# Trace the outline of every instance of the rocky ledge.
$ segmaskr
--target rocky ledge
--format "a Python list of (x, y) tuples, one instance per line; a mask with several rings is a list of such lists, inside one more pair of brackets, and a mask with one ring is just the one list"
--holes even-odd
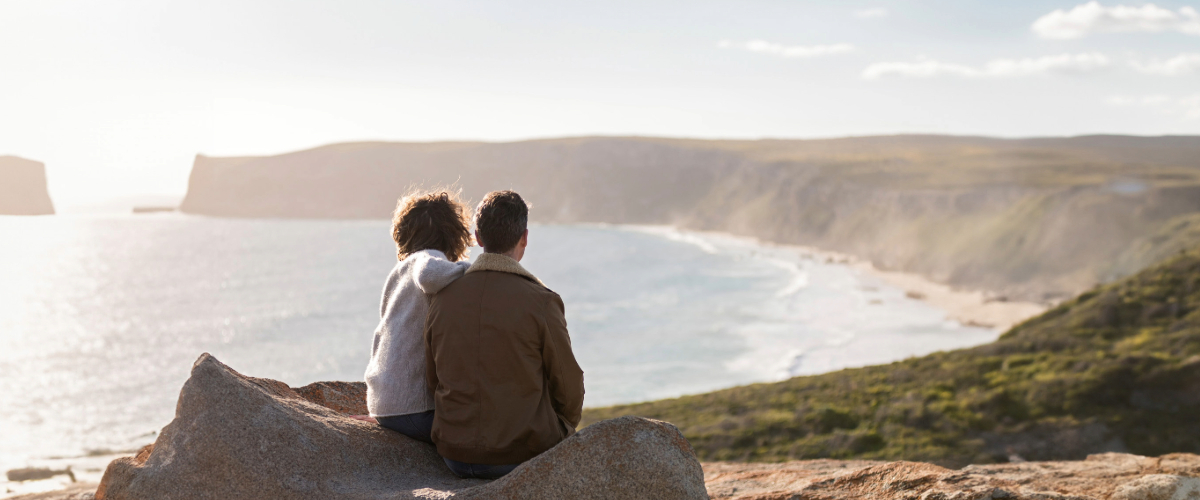
[(699, 464), (685, 438), (669, 423), (626, 416), (594, 424), (498, 481), (462, 480), (450, 474), (432, 447), (346, 415), (365, 413), (365, 388), (362, 383), (322, 382), (295, 389), (277, 381), (243, 376), (208, 355), (202, 355), (180, 395), (176, 416), (153, 445), (111, 463), (94, 495), (82, 484), (65, 491), (18, 498), (25, 500), (93, 500), (230, 498), (347, 499), (507, 499), (609, 498), (759, 500), (823, 499), (940, 500), (994, 499), (1031, 500), (1200, 500), (1200, 455), (1174, 454), (1153, 458), (1117, 453), (1093, 455), (1082, 461), (1032, 462), (969, 466), (955, 471), (926, 463), (816, 460), (772, 464), (714, 463)]
[(956, 471), (925, 463), (821, 460), (797, 461), (779, 464), (704, 463), (706, 487), (713, 500), (886, 499), (957, 500), (980, 499), (1045, 500), (1200, 500), (1200, 455), (1174, 454), (1154, 458), (1118, 453), (1090, 455), (1084, 461), (1030, 462), (968, 466)]

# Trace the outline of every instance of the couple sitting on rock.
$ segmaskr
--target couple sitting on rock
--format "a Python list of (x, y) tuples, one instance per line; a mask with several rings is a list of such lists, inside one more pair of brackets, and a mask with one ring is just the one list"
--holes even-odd
[(383, 292), (380, 323), (376, 329), (370, 362), (365, 373), (369, 417), (360, 417), (424, 442), (434, 444), (447, 465), (458, 477), (497, 479), (573, 434), (580, 420), (584, 395), (583, 374), (574, 357), (560, 297), (519, 264), (528, 242), (528, 206), (517, 193), (508, 190), (489, 193), (474, 211), (475, 238), (484, 251), (472, 264), (466, 261), (471, 243), (468, 209), (448, 191), (411, 194), (400, 201), (393, 219), (392, 233), (400, 260), (388, 277)]

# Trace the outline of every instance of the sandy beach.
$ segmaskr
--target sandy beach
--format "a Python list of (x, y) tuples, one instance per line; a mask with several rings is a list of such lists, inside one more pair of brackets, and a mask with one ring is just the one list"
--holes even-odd
[(984, 327), (1004, 331), (1021, 322), (1048, 310), (1046, 305), (1037, 303), (994, 300), (987, 292), (979, 290), (960, 290), (915, 273), (880, 270), (871, 262), (856, 256), (807, 246), (780, 244), (755, 238), (720, 232), (695, 231), (676, 228), (671, 228), (682, 233), (690, 233), (704, 237), (728, 238), (740, 240), (762, 246), (788, 250), (807, 258), (846, 265), (864, 274), (872, 276), (892, 286), (905, 290), (909, 297), (921, 301), (946, 312), (947, 318), (967, 325)]
[(870, 262), (860, 261), (852, 264), (855, 268), (872, 275), (894, 286), (906, 290), (910, 297), (924, 301), (933, 306), (946, 311), (949, 318), (968, 325), (984, 326), (1004, 331), (1025, 320), (1038, 315), (1048, 308), (1041, 304), (1025, 302), (1014, 302), (990, 300), (985, 292), (957, 290), (946, 285), (932, 281), (918, 274), (879, 270)]

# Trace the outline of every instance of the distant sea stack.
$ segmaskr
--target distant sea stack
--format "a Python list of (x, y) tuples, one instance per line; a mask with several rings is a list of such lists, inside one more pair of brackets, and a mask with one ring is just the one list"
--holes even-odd
[(462, 142), (422, 143), (345, 143), (270, 157), (196, 158), (182, 212), (239, 217), (388, 218), (398, 196), (411, 186), (458, 185), (470, 200), (494, 189), (515, 189), (533, 203), (532, 219), (543, 223), (591, 222), (675, 225), (687, 229), (731, 232), (779, 243), (805, 245), (857, 255), (885, 269), (915, 272), (961, 288), (986, 290), (1001, 298), (1046, 301), (1072, 296), (1096, 284), (1130, 274), (1174, 252), (1200, 242), (1200, 137), (1097, 136), (1029, 139), (912, 135), (815, 140), (702, 140), (631, 137), (587, 137), (500, 143)]
[(55, 213), (48, 191), (44, 165), (42, 163), (13, 156), (0, 156), (0, 215), (48, 215)]

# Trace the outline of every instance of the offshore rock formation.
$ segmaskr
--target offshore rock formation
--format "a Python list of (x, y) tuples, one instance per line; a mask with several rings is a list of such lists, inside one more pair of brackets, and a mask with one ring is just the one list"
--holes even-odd
[(54, 214), (54, 208), (48, 193), (44, 166), (42, 163), (13, 156), (0, 156), (0, 215), (45, 215)]
[(946, 499), (1079, 500), (1192, 500), (1200, 497), (1200, 455), (1175, 454), (1154, 458), (1125, 454), (1108, 453), (1090, 456), (1084, 461), (1060, 462), (1029, 462), (965, 467), (959, 470), (952, 470), (925, 463), (817, 460), (770, 464), (707, 463), (704, 467), (709, 494), (713, 500), (862, 499)]
[(414, 185), (458, 184), (469, 199), (495, 189), (516, 189), (534, 204), (533, 220), (545, 223), (591, 222), (676, 225), (687, 229), (723, 231), (779, 243), (807, 245), (862, 257), (885, 269), (919, 273), (952, 286), (989, 291), (1002, 297), (1040, 302), (1072, 296), (1096, 284), (1127, 275), (1200, 240), (1200, 137), (1139, 137), (1105, 136), (1013, 140), (941, 136), (893, 136), (818, 140), (715, 141), (680, 139), (591, 137), (502, 143), (345, 143), (276, 156), (253, 158), (196, 158), (181, 211), (199, 214), (257, 217), (386, 218), (399, 195)]
[(496, 481), (458, 479), (448, 470), (434, 448), (381, 427), (348, 418), (346, 413), (365, 413), (365, 390), (360, 383), (319, 383), (295, 390), (275, 380), (244, 377), (205, 353), (197, 362), (179, 397), (175, 419), (162, 431), (156, 442), (133, 456), (111, 462), (94, 497), (99, 500), (230, 498), (349, 499), (503, 499), (622, 498), (689, 499), (706, 498), (702, 470), (686, 440), (671, 424), (633, 417), (597, 423)]

